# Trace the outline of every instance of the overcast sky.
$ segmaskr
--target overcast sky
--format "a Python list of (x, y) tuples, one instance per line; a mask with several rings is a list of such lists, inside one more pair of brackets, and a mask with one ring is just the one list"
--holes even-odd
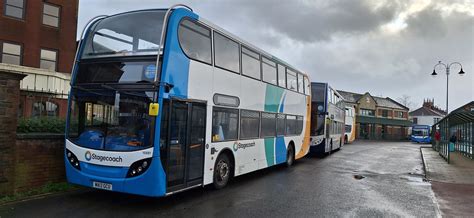
[(439, 75), (434, 78), (430, 76), (434, 65), (440, 60), (446, 63), (457, 61), (462, 63), (466, 75), (461, 77), (457, 73), (460, 69), (457, 65), (451, 68), (449, 95), (449, 108), (452, 110), (474, 99), (474, 1), (440, 0), (420, 0), (416, 1), (402, 0), (376, 0), (370, 1), (344, 0), (322, 0), (289, 1), (285, 0), (200, 1), (122, 0), (80, 0), (78, 27), (78, 33), (91, 17), (102, 14), (108, 15), (131, 10), (150, 8), (165, 8), (177, 3), (186, 3), (200, 16), (218, 25), (243, 39), (285, 61), (310, 75), (311, 80), (329, 82), (334, 88), (361, 93), (369, 92), (374, 95), (396, 99), (403, 95), (411, 96), (414, 110), (420, 106), (424, 98), (435, 98), (435, 104), (444, 109), (446, 96), (446, 74), (442, 66), (436, 69)]

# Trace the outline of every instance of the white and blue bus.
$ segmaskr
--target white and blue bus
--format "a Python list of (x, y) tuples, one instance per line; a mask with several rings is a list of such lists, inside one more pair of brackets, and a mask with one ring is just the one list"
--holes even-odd
[(411, 132), (411, 138), (410, 136), (412, 142), (421, 143), (431, 143), (431, 126), (427, 125), (412, 125)]
[(312, 92), (311, 121), (311, 127), (310, 150), (312, 154), (322, 154), (329, 153), (342, 147), (344, 143), (345, 123), (345, 111), (344, 100), (338, 92), (326, 83), (312, 82), (311, 85)]
[(67, 178), (70, 183), (107, 190), (150, 196), (164, 196), (195, 187), (213, 184), (217, 188), (223, 188), (232, 177), (280, 164), (292, 165), (293, 161), (306, 155), (309, 149), (310, 100), (310, 84), (307, 76), (284, 62), (203, 19), (187, 7), (178, 6), (165, 10), (142, 10), (95, 18), (87, 24), (81, 38), (72, 75), (67, 125), (65, 154)]

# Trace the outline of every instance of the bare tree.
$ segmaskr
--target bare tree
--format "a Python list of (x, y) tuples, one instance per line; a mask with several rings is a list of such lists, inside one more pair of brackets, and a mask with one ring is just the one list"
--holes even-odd
[(398, 103), (402, 104), (403, 105), (411, 110), (411, 107), (415, 104), (410, 100), (411, 98), (411, 96), (404, 94), (402, 96), (397, 98)]

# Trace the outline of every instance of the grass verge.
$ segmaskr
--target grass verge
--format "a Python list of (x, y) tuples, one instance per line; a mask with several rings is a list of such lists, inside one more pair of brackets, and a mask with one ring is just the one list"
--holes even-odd
[(0, 197), (0, 205), (10, 202), (22, 200), (41, 195), (47, 194), (51, 194), (69, 191), (80, 189), (80, 187), (75, 185), (70, 184), (66, 182), (63, 182), (59, 183), (48, 183), (42, 187), (29, 190), (29, 191), (17, 193), (16, 194)]

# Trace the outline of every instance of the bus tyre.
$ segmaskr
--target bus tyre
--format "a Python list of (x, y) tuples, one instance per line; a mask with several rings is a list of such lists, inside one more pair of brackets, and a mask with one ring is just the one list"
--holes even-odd
[(215, 189), (221, 189), (225, 187), (230, 179), (232, 166), (230, 162), (229, 157), (225, 154), (220, 154), (215, 162), (213, 184)]
[(293, 165), (295, 159), (295, 155), (293, 154), (295, 154), (293, 146), (290, 144), (288, 147), (286, 159), (286, 166), (289, 167)]

